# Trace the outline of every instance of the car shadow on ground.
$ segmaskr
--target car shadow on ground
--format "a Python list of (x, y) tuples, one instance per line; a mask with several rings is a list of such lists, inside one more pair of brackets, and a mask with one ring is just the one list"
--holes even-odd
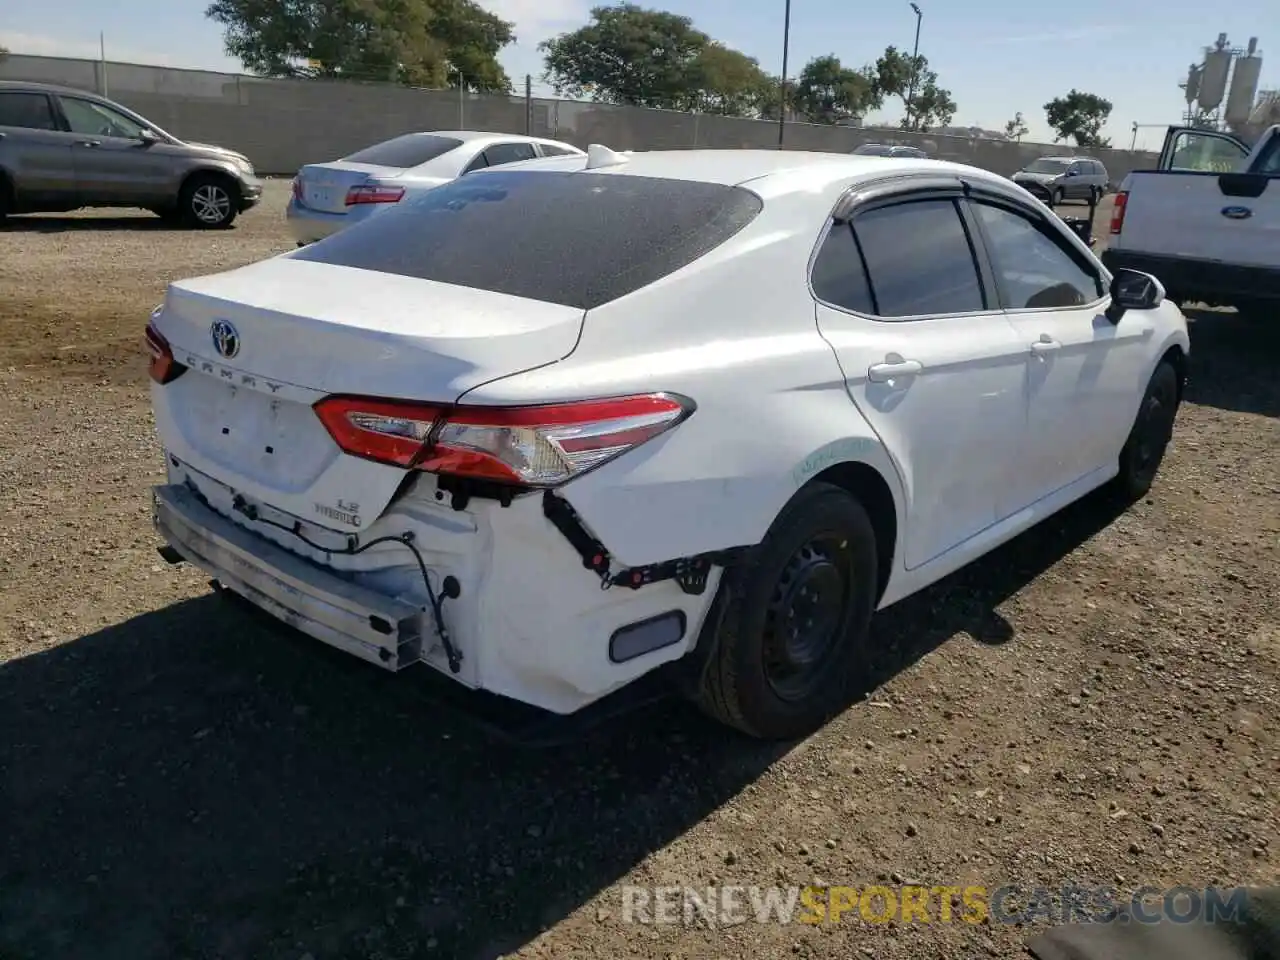
[[(680, 701), (651, 706), (566, 747), (536, 750), (507, 747), (424, 701), (410, 677), (388, 675), (291, 632), (266, 628), (238, 607), (208, 594), (136, 618), (0, 667), (0, 762), (7, 829), (0, 841), (0, 952), (6, 959), (137, 960), (183, 957), (255, 958), (432, 956), (489, 960), (516, 949), (614, 883), (653, 851), (669, 844), (762, 775), (789, 747), (756, 743), (723, 730)], [(961, 631), (993, 644), (1013, 636), (995, 607), (1118, 515), (1111, 500), (1094, 495), (968, 568), (888, 610), (875, 622), (874, 641), (885, 650), (880, 676), (901, 670)]]
[(1247, 317), (1231, 312), (1186, 308), (1191, 344), (1186, 400), (1192, 403), (1233, 411), (1272, 417), (1280, 417), (1280, 318), (1280, 309), (1272, 319)]
[(11, 216), (0, 223), (0, 232), (25, 233), (101, 232), (121, 231), (189, 232), (181, 224), (153, 215), (144, 213), (132, 215), (91, 216), (49, 215)]

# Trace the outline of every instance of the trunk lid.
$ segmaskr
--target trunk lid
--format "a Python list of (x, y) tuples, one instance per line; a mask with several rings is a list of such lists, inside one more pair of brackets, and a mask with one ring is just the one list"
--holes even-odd
[(299, 191), (302, 204), (308, 208), (329, 213), (343, 214), (349, 211), (345, 201), (348, 190), (353, 187), (373, 181), (392, 179), (404, 173), (403, 169), (372, 164), (335, 161), (328, 163), (303, 165), (298, 172)]
[(326, 394), (349, 394), (451, 403), (476, 385), (561, 360), (575, 349), (585, 311), (431, 281), (279, 257), (221, 274), (172, 283), (155, 325), (188, 371), (168, 385), (152, 389), (158, 432), (168, 452), (193, 470), (243, 495), (250, 503), (271, 507), (332, 529), (353, 531), (369, 525), (383, 511), (403, 480), (404, 470), (343, 454), (310, 407)]

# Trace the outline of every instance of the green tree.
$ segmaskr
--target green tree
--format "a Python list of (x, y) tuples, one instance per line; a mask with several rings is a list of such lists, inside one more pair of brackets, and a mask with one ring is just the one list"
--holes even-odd
[(1029, 133), (1029, 129), (1025, 123), (1023, 115), (1020, 111), (1015, 114), (1014, 118), (1006, 123), (1004, 131), (1006, 136), (1014, 140), (1019, 141)]
[(954, 116), (956, 106), (949, 91), (939, 86), (937, 73), (929, 69), (927, 57), (910, 55), (890, 45), (877, 60), (873, 69), (877, 91), (881, 97), (890, 96), (901, 98), (904, 106), (904, 118), (901, 125), (904, 130), (926, 131), (935, 126), (945, 126)]
[(840, 120), (863, 116), (869, 111), (881, 107), (882, 98), (875, 73), (867, 66), (858, 71), (844, 66), (835, 54), (815, 58), (805, 65), (795, 82), (793, 94), (795, 108), (807, 121), (815, 123), (834, 123)]
[(686, 108), (699, 112), (746, 117), (758, 117), (768, 106), (771, 97), (775, 114), (778, 94), (778, 81), (765, 73), (755, 59), (711, 40), (695, 58), (692, 67), (697, 86)]
[(1110, 146), (1110, 141), (1101, 137), (1101, 131), (1110, 116), (1113, 106), (1111, 102), (1097, 95), (1073, 89), (1066, 95), (1055, 99), (1044, 105), (1048, 125), (1056, 132), (1055, 141), (1073, 139), (1076, 146), (1097, 148)]
[(511, 92), (512, 84), (496, 58), (502, 48), (515, 40), (511, 24), (485, 11), (472, 0), (213, 0), (205, 14), (225, 28), (225, 50), (259, 75), (279, 77), (316, 77), (386, 80), (413, 85), (440, 87), (462, 84), (475, 91)]
[(908, 105), (910, 110), (909, 117), (904, 117), (902, 124), (903, 129), (926, 132), (936, 127), (948, 125), (956, 112), (957, 107), (949, 91), (938, 86), (936, 72), (926, 71), (918, 81), (916, 90)]
[(693, 27), (691, 18), (627, 3), (592, 8), (588, 25), (540, 43), (539, 48), (545, 55), (546, 71), (543, 78), (559, 93), (575, 97), (588, 96), (595, 101), (672, 109), (687, 109), (700, 97), (709, 65), (703, 54), (711, 44), (710, 37)]

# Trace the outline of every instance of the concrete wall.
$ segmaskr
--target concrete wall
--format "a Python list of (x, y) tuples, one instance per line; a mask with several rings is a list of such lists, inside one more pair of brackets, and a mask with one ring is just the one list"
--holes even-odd
[[(292, 174), (302, 164), (336, 158), (377, 141), (411, 131), (457, 128), (525, 133), (527, 104), (523, 98), (413, 89), (384, 84), (310, 80), (268, 80), (248, 76), (117, 63), (12, 55), (0, 63), (0, 78), (38, 81), (103, 92), (178, 137), (238, 148), (265, 174)], [(529, 132), (582, 146), (596, 141), (616, 149), (775, 148), (779, 131), (775, 122), (536, 98), (531, 101)], [(784, 139), (787, 149), (847, 152), (866, 142), (890, 142), (917, 145), (938, 158), (967, 163), (1008, 176), (1040, 155), (1076, 153), (1065, 145), (1036, 144), (789, 122)], [(1103, 161), (1115, 182), (1131, 169), (1154, 165), (1154, 154), (1101, 149), (1090, 153)]]

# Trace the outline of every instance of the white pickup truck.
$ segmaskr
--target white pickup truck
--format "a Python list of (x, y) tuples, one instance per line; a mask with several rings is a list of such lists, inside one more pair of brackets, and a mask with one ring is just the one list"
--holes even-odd
[(1235, 307), (1243, 314), (1280, 317), (1280, 124), (1265, 130), (1252, 148), (1229, 134), (1196, 128), (1172, 127), (1167, 134), (1157, 169), (1132, 171), (1124, 178), (1116, 195), (1108, 245), (1100, 257), (1109, 270), (1128, 268), (1150, 273), (1162, 282), (1171, 301)]

